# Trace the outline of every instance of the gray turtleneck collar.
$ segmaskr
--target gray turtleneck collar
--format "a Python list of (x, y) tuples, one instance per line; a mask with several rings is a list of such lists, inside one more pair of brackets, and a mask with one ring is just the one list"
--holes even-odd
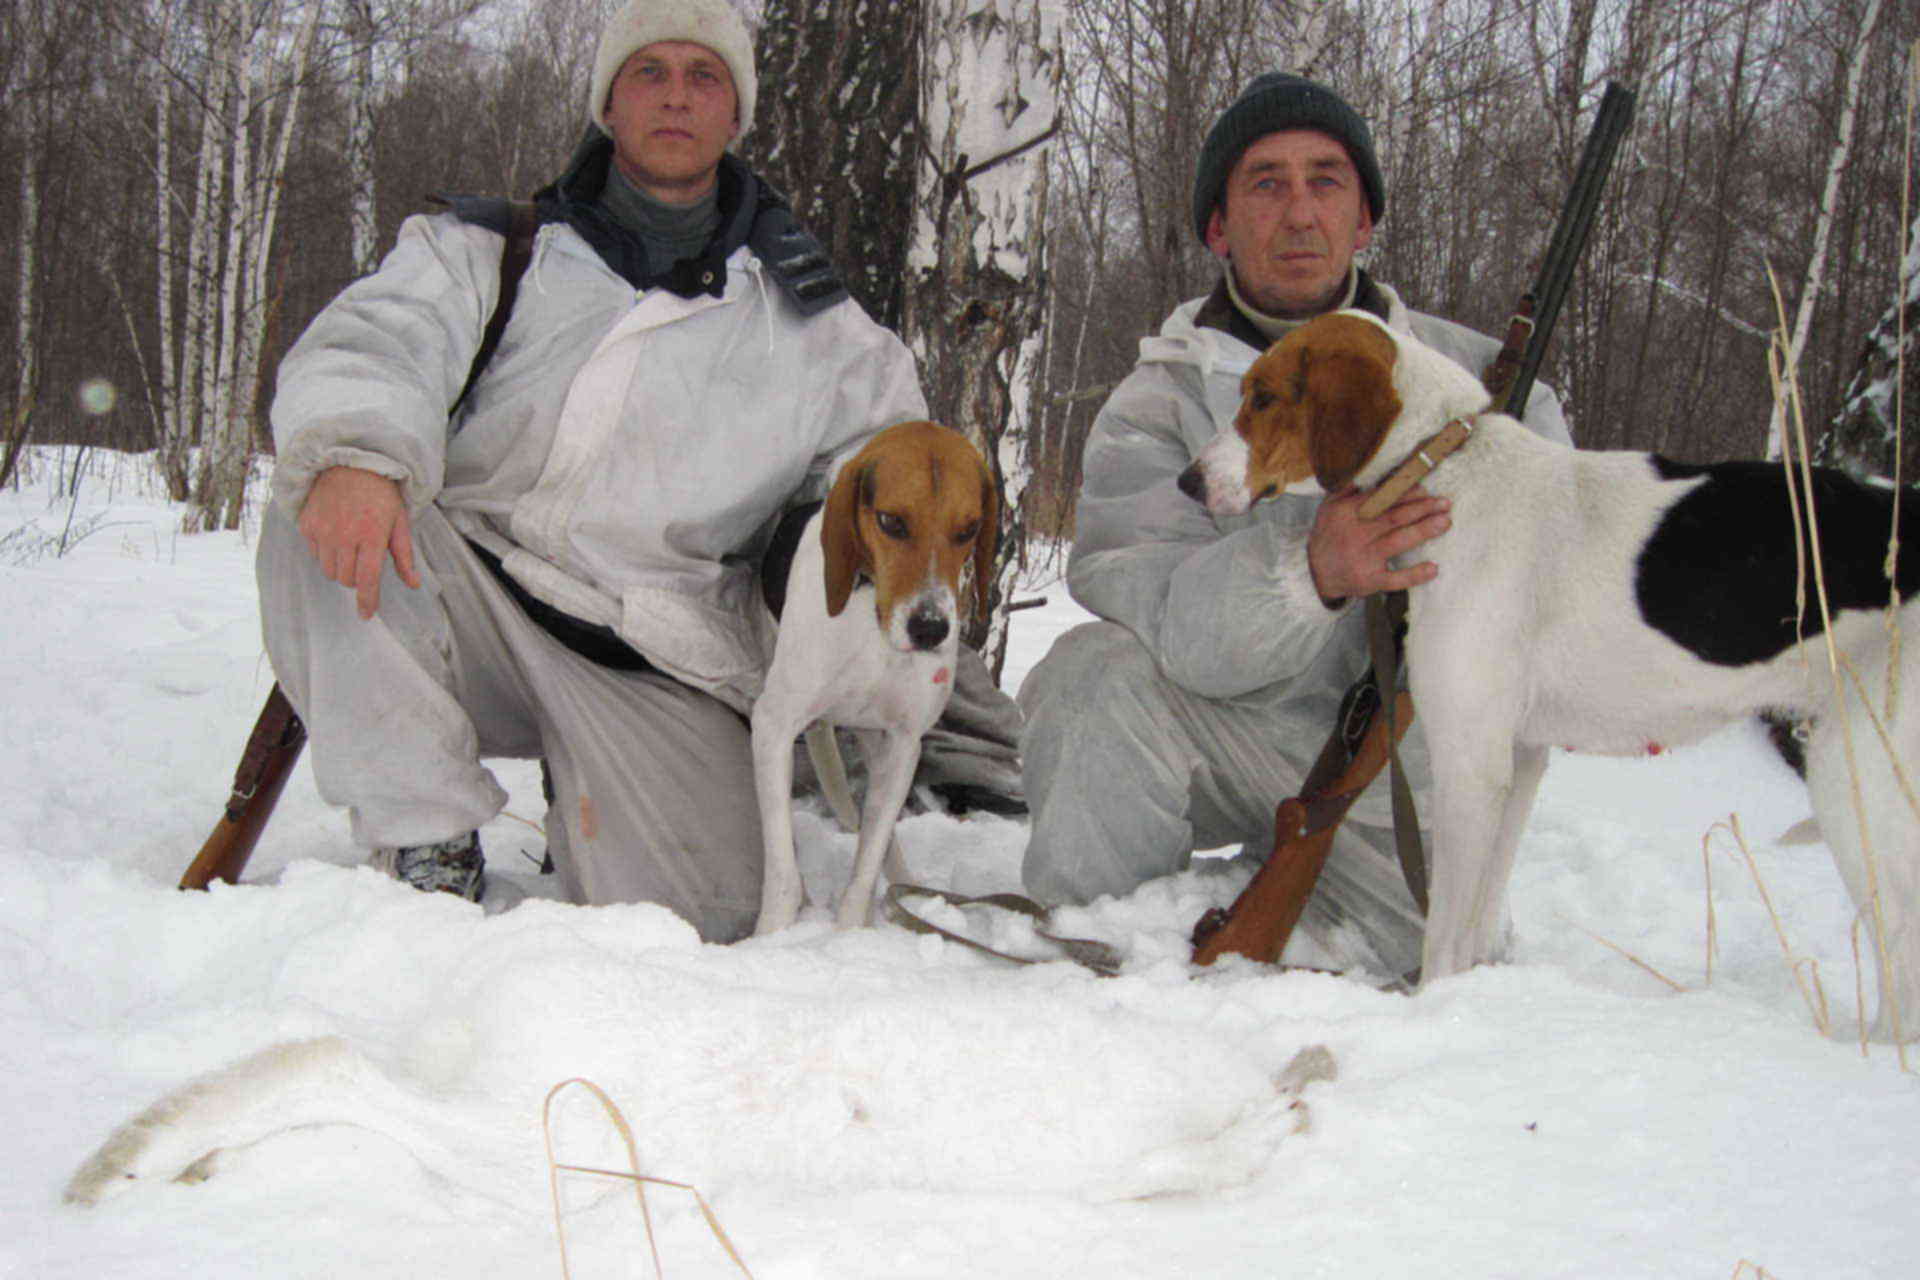
[(620, 170), (617, 164), (610, 163), (598, 203), (609, 217), (640, 240), (646, 252), (648, 276), (658, 276), (667, 272), (676, 261), (700, 255), (720, 226), (717, 182), (704, 196), (688, 205), (669, 204), (655, 199), (634, 185)]
[[(1230, 267), (1224, 273), (1229, 295), (1235, 307), (1271, 342), (1326, 312), (1298, 319), (1289, 319), (1266, 314), (1250, 303), (1238, 289), (1235, 274)], [(1346, 287), (1340, 299), (1325, 311), (1337, 310), (1352, 307), (1358, 291), (1359, 278), (1357, 265), (1350, 264)]]

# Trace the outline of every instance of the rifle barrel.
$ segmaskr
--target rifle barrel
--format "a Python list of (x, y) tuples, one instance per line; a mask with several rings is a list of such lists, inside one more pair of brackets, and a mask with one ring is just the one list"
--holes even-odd
[(1522, 416), (1554, 325), (1571, 283), (1573, 272), (1596, 215), (1601, 193), (1618, 147), (1631, 123), (1636, 94), (1617, 82), (1609, 81), (1584, 147), (1561, 217), (1557, 222), (1533, 290), (1536, 302), (1534, 331), (1508, 395), (1506, 412), (1516, 417)]

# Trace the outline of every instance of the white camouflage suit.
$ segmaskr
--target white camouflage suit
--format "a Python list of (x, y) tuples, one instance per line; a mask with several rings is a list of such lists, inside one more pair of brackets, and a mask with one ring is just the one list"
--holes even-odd
[[(507, 799), (481, 757), (546, 757), (555, 789), (546, 832), (564, 886), (576, 902), (663, 902), (717, 941), (750, 931), (759, 902), (761, 850), (745, 718), (771, 651), (771, 620), (758, 600), (753, 560), (773, 520), (794, 501), (822, 495), (835, 462), (888, 423), (926, 416), (912, 356), (848, 298), (806, 317), (747, 243), (731, 250), (718, 296), (635, 288), (565, 220), (542, 224), (501, 345), (450, 431), (448, 417), (499, 291), (503, 236), (448, 214), (409, 218), (379, 271), (349, 287), (317, 317), (282, 363), (272, 414), (279, 464), (259, 557), (264, 628), (275, 671), (311, 731), (312, 759), (322, 796), (349, 808), (356, 840), (371, 847), (438, 842), (486, 823)], [(387, 564), (375, 618), (358, 620), (353, 592), (325, 580), (292, 522), (319, 471), (344, 464), (398, 479), (409, 509), (423, 589), (409, 590)], [(471, 545), (486, 548), (527, 593), (577, 619), (611, 628), (658, 670), (616, 671), (580, 656), (527, 617)], [(729, 156), (745, 191), (749, 222), (757, 180)]]
[[(1156, 336), (1142, 340), (1138, 364), (1107, 400), (1088, 438), (1068, 580), (1073, 599), (1102, 618), (1063, 635), (1021, 688), (1025, 786), (1034, 821), (1023, 872), (1028, 892), (1043, 902), (1085, 902), (1185, 868), (1193, 850), (1238, 846), (1262, 859), (1271, 850), (1275, 806), (1297, 791), (1334, 724), (1342, 694), (1367, 668), (1362, 601), (1326, 608), (1312, 583), (1305, 546), (1321, 496), (1284, 492), (1239, 517), (1217, 519), (1175, 487), (1178, 475), (1238, 411), (1241, 377), (1262, 350), (1215, 325), (1231, 303), (1220, 290), (1177, 307)], [(1394, 851), (1385, 774), (1351, 809), (1301, 924), (1330, 960), (1403, 975), (1419, 965), (1420, 922)], [(1480, 374), (1498, 343), (1458, 325), (1406, 309), (1392, 290), (1363, 276), (1360, 303)], [(1570, 438), (1556, 396), (1536, 385), (1525, 421), (1542, 436), (1564, 442)], [(1430, 776), (1417, 722), (1401, 753), (1418, 799)]]

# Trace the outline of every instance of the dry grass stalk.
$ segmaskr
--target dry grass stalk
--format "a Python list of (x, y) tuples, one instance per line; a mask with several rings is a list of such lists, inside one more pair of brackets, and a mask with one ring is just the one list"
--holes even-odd
[(1747, 866), (1771, 921), (1785, 960), (1817, 1028), (1823, 1034), (1830, 1034), (1831, 1019), (1828, 1001), (1819, 976), (1817, 959), (1795, 955), (1766, 883), (1741, 829), (1737, 813), (1710, 828), (1702, 843), (1710, 842), (1715, 832), (1725, 831), (1732, 837)]
[(1758, 1264), (1742, 1258), (1737, 1264), (1729, 1280), (1741, 1280), (1745, 1277), (1750, 1275), (1753, 1280), (1778, 1280), (1777, 1276)]
[[(1874, 924), (1875, 949), (1883, 991), (1889, 986), (1884, 980), (1891, 971), (1885, 948), (1886, 933), (1877, 859), (1871, 843), (1853, 741), (1841, 660), (1833, 638), (1832, 615), (1826, 588), (1817, 512), (1813, 509), (1811, 464), (1805, 424), (1804, 407), (1786, 337), (1787, 319), (1777, 277), (1769, 267), (1769, 277), (1781, 326), (1769, 348), (1769, 369), (1776, 401), (1786, 400), (1793, 430), (1781, 432), (1782, 462), (1798, 531), (1800, 506), (1804, 503), (1807, 541), (1811, 551), (1814, 584), (1828, 657), (1834, 709), (1837, 713), (1850, 782), (1850, 799), (1858, 825), (1867, 881), (1867, 902)], [(1905, 1041), (1897, 1000), (1887, 1003), (1892, 1014), (1893, 1030), (1902, 1069), (1907, 1069)], [(1800, 569), (1799, 600), (1804, 600), (1804, 557)], [(1793, 443), (1798, 443), (1799, 455), (1796, 471)]]
[[(626, 1180), (633, 1184), (644, 1224), (655, 1276), (665, 1280), (645, 1190), (647, 1183), (690, 1192), (719, 1244), (748, 1280), (752, 1280), (752, 1274), (701, 1192), (690, 1184), (640, 1174), (636, 1139), (622, 1111), (598, 1085), (584, 1078), (573, 1078), (552, 1086), (543, 1105), (543, 1126), (556, 1231), (564, 1280), (571, 1280), (563, 1214), (560, 1199), (560, 1174), (564, 1172)], [(630, 1171), (611, 1170), (561, 1163), (555, 1155), (552, 1127), (553, 1100), (564, 1090), (577, 1084), (593, 1094), (622, 1139), (628, 1155)]]
[(1679, 993), (1684, 993), (1689, 989), (1663, 974), (1649, 963), (1624, 948), (1563, 915), (1559, 914), (1558, 918), (1583, 933), (1591, 939), (1619, 955)]
[(1712, 837), (1722, 824), (1715, 824), (1702, 836), (1701, 843), (1705, 890), (1706, 921), (1705, 926), (1705, 943), (1704, 986), (1711, 987), (1713, 979), (1713, 967), (1718, 945), (1717, 930), (1717, 920), (1713, 902), (1711, 865)]

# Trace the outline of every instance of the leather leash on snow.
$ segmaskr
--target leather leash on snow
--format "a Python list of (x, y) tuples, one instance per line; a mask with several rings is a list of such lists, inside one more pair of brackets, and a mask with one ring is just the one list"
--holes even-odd
[[(1097, 940), (1061, 937), (1038, 927), (1048, 922), (1049, 910), (1019, 894), (1005, 893), (971, 897), (911, 884), (897, 883), (888, 886), (884, 901), (890, 920), (911, 932), (939, 937), (1001, 960), (1024, 965), (1048, 963), (1063, 957), (1105, 978), (1118, 975), (1123, 959), (1116, 948)], [(966, 936), (941, 927), (908, 909), (902, 900), (912, 897), (933, 898), (954, 907), (987, 906), (1007, 910), (1033, 919), (1036, 936), (1060, 948), (1060, 955), (1030, 957), (1004, 952)]]

